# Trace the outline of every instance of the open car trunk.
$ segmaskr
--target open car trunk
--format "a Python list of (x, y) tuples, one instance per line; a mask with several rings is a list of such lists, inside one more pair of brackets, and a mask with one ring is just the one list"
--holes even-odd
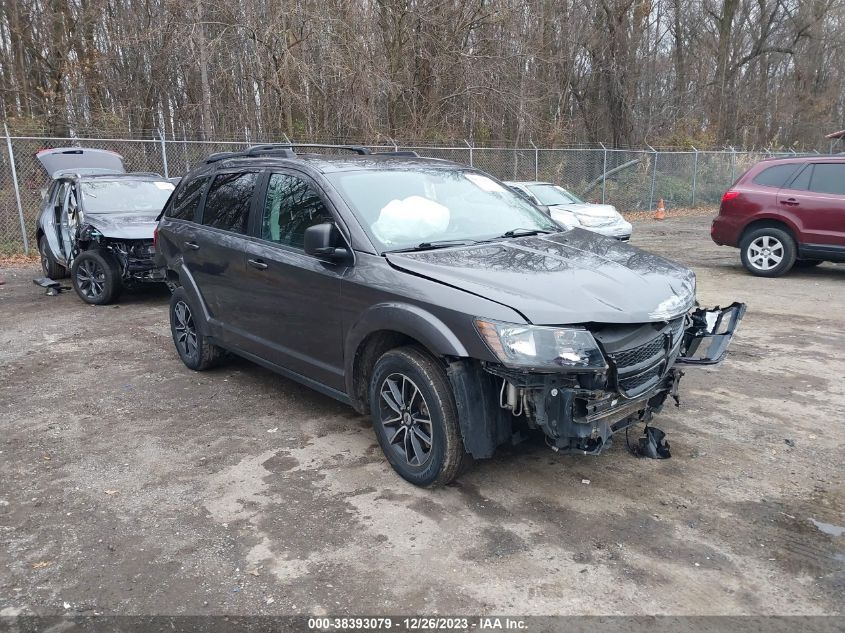
[(98, 173), (125, 173), (122, 155), (106, 150), (71, 147), (67, 148), (45, 149), (36, 153), (36, 157), (44, 168), (53, 179), (64, 173), (93, 174)]

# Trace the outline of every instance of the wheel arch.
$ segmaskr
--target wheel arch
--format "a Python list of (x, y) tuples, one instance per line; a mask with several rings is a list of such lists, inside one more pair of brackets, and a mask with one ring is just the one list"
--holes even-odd
[(412, 345), (420, 348), (435, 358), (443, 360), (445, 371), (446, 361), (450, 358), (468, 357), (468, 352), (458, 338), (443, 321), (418, 306), (398, 304), (380, 304), (370, 308), (349, 331), (345, 348), (346, 389), (355, 409), (364, 414), (369, 413), (368, 392), (369, 379), (376, 361), (385, 352), (396, 347)]
[(799, 240), (797, 239), (798, 231), (796, 227), (786, 220), (781, 218), (769, 218), (768, 217), (754, 220), (745, 226), (742, 230), (739, 237), (738, 244), (741, 248), (744, 241), (748, 234), (753, 231), (762, 228), (774, 228), (784, 230), (793, 240), (797, 248), (799, 244)]

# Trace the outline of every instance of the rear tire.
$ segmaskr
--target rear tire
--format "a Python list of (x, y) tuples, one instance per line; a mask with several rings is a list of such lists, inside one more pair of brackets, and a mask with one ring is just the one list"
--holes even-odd
[(771, 227), (763, 227), (748, 232), (743, 238), (740, 245), (742, 262), (745, 268), (753, 275), (764, 277), (778, 277), (789, 271), (794, 265), (796, 258), (796, 248), (795, 241), (789, 233), (782, 229)]
[(67, 277), (68, 273), (67, 269), (56, 261), (49, 248), (47, 237), (42, 235), (38, 244), (42, 271), (46, 277), (55, 280)]
[(184, 288), (178, 287), (173, 292), (170, 302), (170, 321), (172, 337), (178, 354), (185, 365), (189, 368), (196, 371), (203, 371), (217, 365), (223, 356), (223, 349), (209, 341), (208, 337), (199, 332), (194, 314), (194, 310), (189, 301)]
[(121, 274), (117, 264), (111, 257), (99, 251), (93, 250), (81, 252), (74, 260), (71, 270), (72, 284), (79, 297), (85, 302), (94, 305), (105, 305), (117, 300), (123, 289)]
[(412, 484), (428, 487), (442, 486), (454, 480), (460, 473), (468, 457), (460, 433), (456, 407), (453, 393), (444, 370), (431, 356), (414, 347), (402, 347), (387, 352), (376, 362), (370, 383), (369, 394), (372, 421), (379, 442), (390, 464), (397, 473)]

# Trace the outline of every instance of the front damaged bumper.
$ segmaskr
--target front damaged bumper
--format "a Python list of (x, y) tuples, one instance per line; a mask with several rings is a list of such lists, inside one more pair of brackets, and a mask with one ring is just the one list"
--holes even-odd
[(710, 309), (699, 308), (688, 316), (690, 324), (685, 330), (682, 354), (675, 362), (682, 364), (701, 365), (712, 365), (720, 363), (727, 354), (728, 347), (737, 328), (746, 311), (746, 304), (736, 302), (723, 309), (718, 308)]
[(491, 364), (483, 368), (501, 380), (499, 405), (532, 428), (541, 428), (549, 445), (557, 451), (573, 453), (598, 454), (610, 445), (614, 434), (636, 423), (649, 422), (663, 407), (668, 397), (679, 403), (679, 386), (683, 373), (679, 365), (714, 365), (724, 360), (730, 342), (745, 311), (745, 304), (735, 303), (723, 309), (698, 309), (679, 319), (649, 326), (647, 338), (638, 335), (635, 346), (625, 348), (613, 347), (610, 337), (597, 337), (609, 365), (604, 372), (570, 374), (527, 372)]

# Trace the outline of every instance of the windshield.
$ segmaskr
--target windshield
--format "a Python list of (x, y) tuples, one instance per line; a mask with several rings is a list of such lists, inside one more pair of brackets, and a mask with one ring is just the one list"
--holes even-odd
[(473, 171), (419, 168), (415, 170), (354, 171), (329, 174), (330, 179), (352, 209), (376, 245), (385, 251), (410, 248), (424, 243), (478, 241), (494, 238), (515, 230), (560, 232), (560, 227), (535, 207), (510, 190), (485, 175)]
[(559, 186), (550, 184), (541, 184), (537, 185), (527, 185), (526, 187), (537, 199), (542, 205), (551, 206), (565, 204), (583, 204), (584, 202), (576, 196)]
[(125, 213), (129, 212), (154, 213), (160, 212), (175, 187), (172, 183), (164, 181), (121, 180), (119, 181), (98, 180), (81, 183), (84, 211), (91, 213)]

